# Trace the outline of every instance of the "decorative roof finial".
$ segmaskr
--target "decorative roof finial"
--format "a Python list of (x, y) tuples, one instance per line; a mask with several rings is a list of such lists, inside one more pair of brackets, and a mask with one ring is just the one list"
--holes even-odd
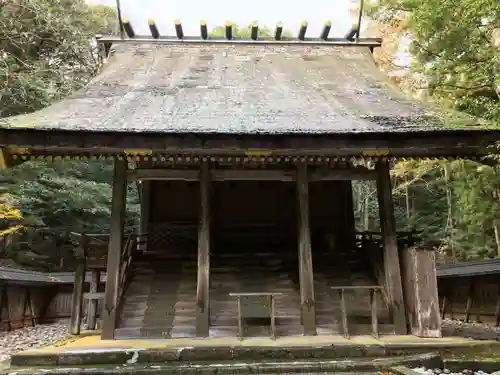
[(158, 39), (160, 36), (159, 30), (158, 29), (156, 25), (154, 20), (149, 18), (148, 23), (151, 34), (154, 39)]
[(176, 34), (178, 39), (183, 39), (184, 37), (184, 35), (181, 20), (177, 18), (174, 22), (175, 22), (175, 26)]

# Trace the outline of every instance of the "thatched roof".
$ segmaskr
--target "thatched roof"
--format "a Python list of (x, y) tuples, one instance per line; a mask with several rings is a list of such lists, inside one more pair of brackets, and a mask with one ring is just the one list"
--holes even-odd
[[(52, 273), (27, 270), (5, 267), (0, 267), (0, 283), (21, 284), (36, 284), (40, 285), (47, 284), (72, 284), (74, 281), (74, 272), (52, 272)], [(91, 282), (91, 273), (87, 272), (85, 276), (85, 282)], [(101, 276), (101, 282), (105, 282), (105, 274)]]
[(479, 276), (490, 275), (494, 274), (499, 275), (500, 273), (500, 259), (488, 259), (486, 260), (472, 261), (453, 264), (448, 264), (437, 267), (437, 275), (439, 278), (454, 277), (460, 277)]
[(87, 87), (66, 100), (34, 113), (0, 120), (0, 127), (34, 128), (45, 129), (126, 132), (275, 134), (292, 133), (343, 133), (429, 131), (442, 126), (442, 120), (438, 119), (430, 108), (410, 101), (388, 81), (387, 77), (376, 67), (368, 47), (346, 47), (289, 45), (285, 46), (273, 45), (181, 44), (146, 44), (124, 43), (113, 46), (110, 57), (100, 73)]

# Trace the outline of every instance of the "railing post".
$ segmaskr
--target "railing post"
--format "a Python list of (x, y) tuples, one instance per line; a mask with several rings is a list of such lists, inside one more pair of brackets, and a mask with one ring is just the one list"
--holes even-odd
[[(96, 330), (97, 316), (98, 299), (89, 299), (88, 304), (88, 309), (87, 313), (88, 319), (88, 330)], [(101, 273), (100, 270), (93, 269), (91, 274), (91, 278), (89, 292), (92, 293), (97, 293), (99, 288), (100, 281), (100, 277)]]
[(341, 312), (342, 325), (343, 329), (344, 337), (348, 339), (349, 337), (348, 322), (346, 305), (345, 301), (344, 288), (340, 288), (339, 291), (340, 302)]
[(73, 335), (79, 335), (80, 333), (82, 317), (83, 297), (85, 278), (85, 270), (88, 241), (88, 237), (83, 233), (80, 240), (80, 250), (78, 255), (77, 253), (78, 263), (75, 271), (73, 291), (71, 303), (71, 313), (69, 333)]
[(370, 289), (371, 318), (372, 328), (372, 333), (375, 338), (379, 338), (378, 324), (377, 303), (377, 293), (378, 289), (375, 287)]

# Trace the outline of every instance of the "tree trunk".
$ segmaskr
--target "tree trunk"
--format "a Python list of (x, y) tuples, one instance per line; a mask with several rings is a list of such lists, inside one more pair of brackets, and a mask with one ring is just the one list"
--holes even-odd
[(455, 247), (454, 240), (454, 228), (453, 207), (452, 190), (450, 184), (450, 176), (451, 172), (449, 163), (445, 163), (443, 166), (443, 170), (446, 188), (446, 195), (448, 211), (446, 227), (446, 231), (448, 232), (452, 259), (453, 263), (457, 260)]
[[(497, 257), (500, 257), (500, 220), (496, 217), (494, 218), (493, 225), (494, 233), (496, 246), (497, 248)], [(500, 190), (498, 187), (493, 190), (492, 196), (493, 194), (493, 199), (497, 201), (497, 203), (500, 199)], [(494, 171), (495, 175), (497, 175), (497, 172), (495, 168)], [(495, 216), (497, 216), (497, 213), (495, 213)]]
[(496, 219), (494, 221), (494, 229), (495, 241), (497, 249), (497, 257), (499, 257), (500, 259), (500, 220)]
[(405, 177), (404, 181), (405, 185), (405, 198), (406, 214), (408, 222), (408, 224), (411, 219), (411, 210), (410, 193), (409, 188), (408, 177)]
[(370, 192), (367, 192), (365, 198), (364, 196), (363, 205), (363, 214), (362, 218), (363, 228), (364, 231), (369, 231), (370, 227), (370, 221), (369, 208)]

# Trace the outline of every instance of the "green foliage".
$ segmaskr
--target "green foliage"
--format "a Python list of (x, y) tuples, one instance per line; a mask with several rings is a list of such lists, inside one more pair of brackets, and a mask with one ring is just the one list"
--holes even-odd
[(5, 237), (15, 233), (21, 230), (22, 226), (18, 224), (22, 219), (22, 215), (20, 210), (10, 204), (4, 194), (0, 198), (0, 237)]
[[(250, 39), (251, 33), (251, 28), (253, 24), (259, 24), (256, 22), (250, 24), (246, 27), (242, 27), (236, 24), (232, 25), (232, 30), (233, 36), (238, 37), (244, 39)], [(268, 26), (264, 25), (265, 26), (259, 26), (259, 34), (258, 32), (259, 37), (270, 37), (274, 36), (274, 30), (270, 29)], [(225, 26), (215, 26), (210, 33), (211, 36), (216, 37), (225, 37)], [(291, 31), (284, 30), (283, 33), (283, 37), (291, 37)]]
[(109, 33), (116, 29), (116, 16), (114, 10), (108, 7), (87, 5), (84, 0), (8, 0), (0, 5), (0, 88), (0, 117), (9, 116), (32, 111), (42, 108), (54, 101), (62, 98), (86, 84), (99, 68), (99, 58), (96, 50), (92, 43), (93, 36), (98, 33)]
[[(0, 118), (35, 111), (66, 97), (86, 84), (98, 71), (102, 62), (93, 39), (96, 34), (112, 32), (117, 29), (117, 19), (115, 10), (109, 7), (88, 5), (84, 0), (7, 0), (0, 3), (0, 86)], [(45, 234), (54, 239), (59, 238), (62, 232), (77, 231), (87, 231), (97, 233), (106, 233), (109, 227), (112, 168), (109, 163), (64, 162), (27, 162), (17, 167), (2, 172), (8, 193), (8, 201), (2, 203), (0, 210), (2, 228), (11, 232), (22, 224), (26, 235), (43, 227)], [(135, 225), (138, 211), (138, 197), (134, 186), (129, 186), (128, 202), (129, 225)], [(30, 244), (29, 252), (36, 248), (47, 255), (54, 255), (54, 242), (49, 241), (45, 244)]]
[[(380, 0), (365, 7), (368, 14), (399, 36), (405, 35), (411, 37), (412, 70), (419, 74), (417, 82), (426, 81), (430, 98), (447, 109), (458, 110), (495, 126), (500, 125), (500, 2), (493, 0)], [(394, 168), (395, 202), (399, 229), (412, 228), (423, 230), (424, 241), (438, 245), (443, 256), (453, 261), (500, 256), (500, 181), (498, 167), (490, 167), (479, 163), (464, 161), (448, 162), (413, 161), (408, 163), (399, 163)], [(410, 215), (406, 206), (408, 193), (411, 201)]]
[[(447, 161), (415, 161), (398, 163), (393, 170), (395, 213), (398, 231), (411, 230), (419, 230), (424, 242), (438, 248), (444, 259), (451, 261), (461, 261), (496, 257), (500, 256), (500, 244), (495, 235), (495, 228), (500, 231), (500, 170), (476, 162), (460, 160), (451, 162)], [(375, 193), (375, 187), (366, 182), (357, 182), (354, 186), (355, 195), (362, 198), (369, 197), (368, 212), (370, 227), (366, 228), (361, 211), (356, 212), (358, 228), (362, 230), (378, 230), (378, 207)], [(443, 173), (446, 167), (449, 172), (449, 178)], [(446, 193), (451, 192), (449, 201)], [(409, 212), (406, 202), (410, 203)], [(409, 199), (405, 199), (408, 193)]]
[[(4, 178), (13, 201), (22, 212), (25, 226), (29, 227), (50, 228), (55, 232), (71, 231), (97, 233), (108, 233), (110, 213), (112, 166), (112, 162), (103, 162), (61, 161), (48, 163), (42, 162), (26, 162), (14, 168), (4, 171)], [(127, 201), (128, 226), (136, 225), (135, 221), (139, 214), (138, 194), (134, 185), (129, 185)]]
[(500, 29), (500, 3), (496, 0), (381, 0), (378, 6), (369, 10), (381, 23), (402, 23), (412, 38), (411, 52), (415, 58), (414, 69), (423, 74), (428, 81), (429, 92), (434, 98), (451, 107), (473, 115), (500, 123), (500, 38), (498, 34)]

